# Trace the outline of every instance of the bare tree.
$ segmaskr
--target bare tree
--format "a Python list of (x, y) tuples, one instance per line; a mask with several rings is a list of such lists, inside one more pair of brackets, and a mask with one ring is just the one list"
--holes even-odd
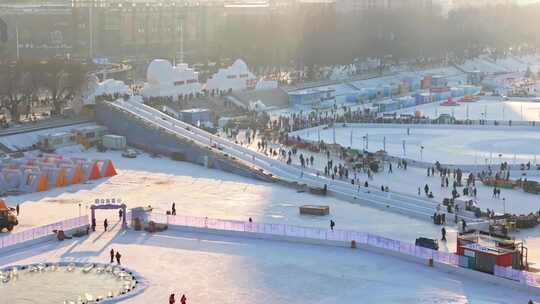
[(29, 106), (32, 94), (33, 94), (36, 88), (36, 82), (34, 81), (35, 71), (32, 67), (32, 64), (19, 62), (14, 64), (6, 64), (0, 65), (0, 108), (7, 109), (10, 114), (12, 121), (17, 122), (20, 120), (20, 116), (23, 106)]
[(47, 91), (52, 103), (53, 109), (53, 114), (57, 115), (61, 113), (62, 108), (67, 104), (68, 100), (72, 99), (81, 88), (86, 80), (86, 69), (82, 64), (58, 59), (52, 59), (41, 64), (39, 68), (40, 72), (39, 81), (42, 87)]

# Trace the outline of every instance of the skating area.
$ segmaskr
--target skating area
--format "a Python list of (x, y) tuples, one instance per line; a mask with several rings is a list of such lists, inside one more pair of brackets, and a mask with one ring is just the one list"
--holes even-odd
[[(141, 294), (122, 303), (166, 303), (169, 293), (186, 294), (190, 303), (358, 303), (359, 299), (371, 303), (526, 303), (531, 296), (526, 292), (514, 290), (445, 273), (426, 266), (404, 261), (390, 257), (352, 249), (209, 235), (205, 234), (180, 232), (171, 230), (157, 234), (151, 234), (132, 231), (121, 232), (117, 229), (106, 233), (99, 231), (83, 241), (68, 241), (61, 243), (47, 243), (2, 256), (0, 263), (34, 263), (44, 261), (75, 261), (87, 263), (108, 262), (108, 253), (111, 247), (123, 253), (122, 263), (138, 271), (149, 283), (149, 287)], [(14, 303), (1, 296), (0, 304)], [(42, 303), (30, 298), (26, 298), (24, 303)]]
[(291, 133), (294, 136), (299, 136), (303, 139), (314, 141), (321, 140), (327, 143), (337, 143), (343, 146), (361, 150), (365, 149), (372, 152), (384, 150), (392, 156), (433, 163), (437, 161), (445, 164), (464, 165), (497, 165), (504, 161), (513, 164), (527, 163), (536, 164), (536, 159), (540, 160), (540, 134), (534, 126), (526, 127), (517, 126), (512, 127), (437, 125), (352, 125), (344, 127), (339, 126), (328, 128), (321, 127), (303, 130)]
[(481, 100), (474, 102), (457, 102), (457, 106), (444, 106), (438, 103), (425, 104), (397, 111), (398, 114), (409, 114), (414, 115), (418, 110), (422, 116), (433, 118), (437, 118), (442, 114), (446, 114), (454, 117), (459, 120), (484, 120), (497, 121), (507, 123), (510, 119), (514, 122), (523, 121), (540, 121), (540, 102), (526, 101), (520, 101)]

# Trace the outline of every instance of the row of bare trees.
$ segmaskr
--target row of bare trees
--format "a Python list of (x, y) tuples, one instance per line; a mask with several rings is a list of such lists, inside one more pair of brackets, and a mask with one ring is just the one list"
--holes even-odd
[(0, 110), (7, 110), (11, 121), (16, 122), (20, 120), (21, 114), (30, 112), (33, 106), (40, 104), (45, 104), (51, 107), (51, 115), (60, 114), (63, 107), (73, 98), (86, 82), (87, 76), (87, 71), (86, 66), (78, 62), (58, 59), (51, 59), (44, 61), (21, 61), (16, 63), (0, 64)]
[(397, 9), (371, 8), (359, 12), (339, 13), (331, 6), (304, 6), (288, 11), (278, 11), (265, 14), (233, 14), (227, 17), (221, 25), (215, 49), (202, 46), (195, 52), (202, 57), (217, 58), (245, 58), (251, 66), (287, 66), (292, 62), (300, 66), (347, 64), (358, 58), (390, 56), (396, 60), (421, 60), (453, 57), (457, 59), (463, 59), (484, 52), (487, 48), (492, 49), (501, 54), (511, 50), (540, 47), (540, 37), (537, 30), (540, 26), (540, 4), (521, 6), (511, 4), (461, 7), (452, 11), (447, 15), (442, 15), (438, 8), (412, 5)]

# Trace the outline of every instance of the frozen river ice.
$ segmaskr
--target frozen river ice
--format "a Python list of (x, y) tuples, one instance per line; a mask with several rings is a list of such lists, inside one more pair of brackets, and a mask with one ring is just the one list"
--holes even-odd
[(378, 125), (351, 124), (346, 127), (327, 128), (319, 131), (315, 128), (293, 132), (291, 135), (315, 141), (320, 139), (328, 143), (336, 142), (343, 146), (372, 151), (385, 150), (392, 156), (403, 157), (416, 160), (421, 160), (434, 163), (436, 161), (447, 164), (499, 164), (502, 160), (511, 163), (525, 163), (529, 161), (534, 164), (537, 157), (540, 157), (540, 127), (514, 127), (430, 125), (398, 125), (394, 124)]
[[(0, 264), (12, 262), (30, 263), (45, 260), (100, 262), (107, 260), (109, 247), (122, 252), (124, 264), (140, 273), (148, 282), (148, 288), (141, 294), (125, 301), (125, 303), (166, 303), (169, 293), (186, 294), (189, 303), (255, 304), (280, 303), (405, 303), (525, 303), (534, 296), (528, 293), (445, 273), (425, 265), (408, 262), (382, 255), (347, 248), (320, 246), (183, 232), (171, 230), (156, 235), (132, 231), (123, 232), (115, 231), (106, 233), (95, 233), (86, 240), (72, 240), (61, 243), (48, 243), (25, 249), (22, 255), (9, 255), (0, 257)], [(0, 297), (1, 304), (14, 302), (3, 302), (4, 297)]]
[(413, 114), (418, 110), (424, 116), (435, 118), (442, 114), (448, 114), (460, 120), (470, 119), (471, 120), (477, 120), (484, 119), (489, 120), (506, 121), (510, 120), (514, 121), (540, 121), (540, 102), (518, 101), (481, 100), (476, 102), (462, 102), (457, 106), (442, 106), (436, 103), (427, 104), (400, 110), (396, 113)]

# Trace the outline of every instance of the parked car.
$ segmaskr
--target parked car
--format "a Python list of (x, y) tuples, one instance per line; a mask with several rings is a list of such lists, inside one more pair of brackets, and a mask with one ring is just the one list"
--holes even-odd
[(9, 160), (11, 158), (8, 154), (0, 152), (0, 161), (5, 160)]
[(437, 240), (423, 237), (420, 237), (416, 239), (415, 244), (416, 246), (437, 250), (439, 249), (439, 246)]
[(136, 158), (137, 156), (137, 152), (135, 150), (131, 149), (129, 149), (125, 150), (122, 154), (122, 157), (131, 158)]

